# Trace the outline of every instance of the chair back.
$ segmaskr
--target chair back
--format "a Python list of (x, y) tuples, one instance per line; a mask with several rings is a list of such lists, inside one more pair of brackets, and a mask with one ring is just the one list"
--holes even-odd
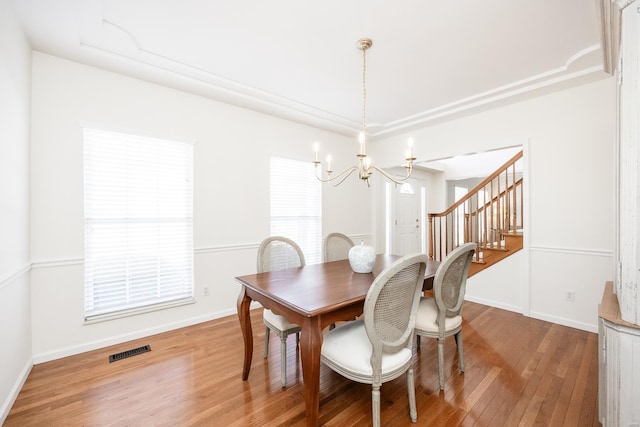
[(437, 269), (434, 280), (433, 288), (435, 301), (438, 308), (438, 324), (444, 324), (444, 316), (456, 316), (461, 314), (469, 268), (477, 245), (474, 243), (467, 243), (462, 245), (450, 252)]
[(295, 242), (285, 237), (279, 236), (274, 236), (265, 239), (261, 243), (258, 250), (257, 263), (257, 273), (281, 270), (289, 268), (302, 267), (306, 264), (303, 252)]
[(327, 262), (348, 259), (349, 251), (354, 245), (354, 242), (347, 236), (341, 233), (330, 233), (324, 238), (323, 243), (324, 262)]
[(371, 362), (374, 372), (380, 372), (382, 352), (393, 352), (410, 346), (414, 328), (418, 305), (424, 279), (424, 274), (428, 258), (427, 254), (416, 254), (406, 256), (398, 260), (378, 275), (371, 286), (365, 298), (364, 311), (364, 318), (365, 328), (373, 348)]

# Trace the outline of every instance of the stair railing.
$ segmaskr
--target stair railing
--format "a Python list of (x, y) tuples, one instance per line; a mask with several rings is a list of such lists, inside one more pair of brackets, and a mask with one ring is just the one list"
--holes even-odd
[(446, 210), (441, 213), (428, 213), (429, 237), (429, 259), (442, 260), (451, 251), (462, 244), (470, 242), (476, 243), (478, 248), (474, 255), (474, 261), (482, 261), (482, 248), (489, 248), (497, 250), (505, 250), (504, 234), (516, 234), (521, 232), (523, 227), (523, 183), (520, 168), (523, 155), (522, 150)]

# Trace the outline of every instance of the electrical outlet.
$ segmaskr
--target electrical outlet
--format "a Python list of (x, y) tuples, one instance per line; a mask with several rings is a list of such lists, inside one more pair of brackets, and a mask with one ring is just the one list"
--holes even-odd
[(571, 302), (575, 302), (575, 291), (571, 290), (566, 292), (566, 301)]
[(209, 287), (204, 286), (206, 287), (203, 288), (203, 292), (204, 296), (209, 296)]

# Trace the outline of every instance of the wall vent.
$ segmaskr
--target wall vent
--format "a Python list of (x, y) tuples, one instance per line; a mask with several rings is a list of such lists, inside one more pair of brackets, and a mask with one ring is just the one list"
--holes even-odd
[(109, 356), (109, 363), (137, 355), (143, 353), (151, 351), (150, 345), (146, 345), (144, 346), (129, 350), (119, 353), (113, 354)]

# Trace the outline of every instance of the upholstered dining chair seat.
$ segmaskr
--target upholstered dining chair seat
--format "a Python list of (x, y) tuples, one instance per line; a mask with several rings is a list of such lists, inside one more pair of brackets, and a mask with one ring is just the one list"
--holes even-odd
[(283, 316), (274, 313), (270, 310), (264, 310), (263, 314), (263, 318), (265, 322), (267, 322), (271, 325), (280, 330), (285, 330), (294, 329), (298, 327), (296, 324), (291, 323)]
[[(438, 314), (438, 309), (434, 298), (428, 297), (422, 297), (419, 306), (416, 321), (416, 329), (426, 332), (432, 332), (437, 338), (439, 330), (439, 326), (437, 322)], [(444, 331), (452, 331), (462, 326), (462, 315), (457, 315), (452, 317), (445, 317)]]
[(348, 379), (366, 384), (371, 384), (373, 427), (379, 427), (381, 423), (380, 417), (381, 385), (406, 373), (410, 420), (415, 423), (417, 419), (414, 377), (412, 363), (412, 340), (417, 312), (428, 256), (424, 254), (415, 254), (402, 257), (378, 274), (369, 288), (365, 298), (362, 319), (349, 322), (324, 334), (321, 352), (321, 363)]
[[(305, 260), (304, 255), (300, 247), (293, 241), (282, 236), (273, 236), (263, 240), (258, 248), (257, 265), (257, 269), (258, 273), (281, 270), (289, 268), (297, 268), (305, 266)], [(281, 383), (283, 388), (286, 387), (286, 343), (288, 335), (296, 333), (296, 346), (299, 342), (299, 336), (301, 329), (298, 325), (290, 323), (285, 317), (274, 313), (270, 310), (265, 308), (263, 311), (263, 319), (265, 326), (265, 341), (264, 358), (268, 357), (270, 337), (270, 330), (278, 335), (281, 342), (280, 346), (281, 352)]]
[(439, 384), (440, 389), (444, 390), (445, 383), (444, 378), (444, 338), (454, 335), (458, 349), (458, 363), (460, 372), (464, 372), (464, 360), (462, 330), (462, 309), (469, 268), (476, 248), (476, 243), (466, 243), (452, 250), (440, 264), (435, 274), (433, 288), (433, 298), (427, 297), (422, 297), (419, 303), (414, 332), (417, 337), (417, 347), (420, 348), (420, 337), (437, 338), (438, 358)]
[[(351, 379), (355, 376), (358, 382), (370, 384), (373, 374), (371, 363), (372, 347), (371, 342), (367, 335), (363, 320), (349, 322), (326, 333), (324, 337), (321, 355), (323, 362), (346, 377)], [(412, 361), (412, 350), (405, 348), (395, 353), (383, 352), (381, 361), (382, 381), (384, 382), (397, 377), (405, 373), (407, 365)]]

